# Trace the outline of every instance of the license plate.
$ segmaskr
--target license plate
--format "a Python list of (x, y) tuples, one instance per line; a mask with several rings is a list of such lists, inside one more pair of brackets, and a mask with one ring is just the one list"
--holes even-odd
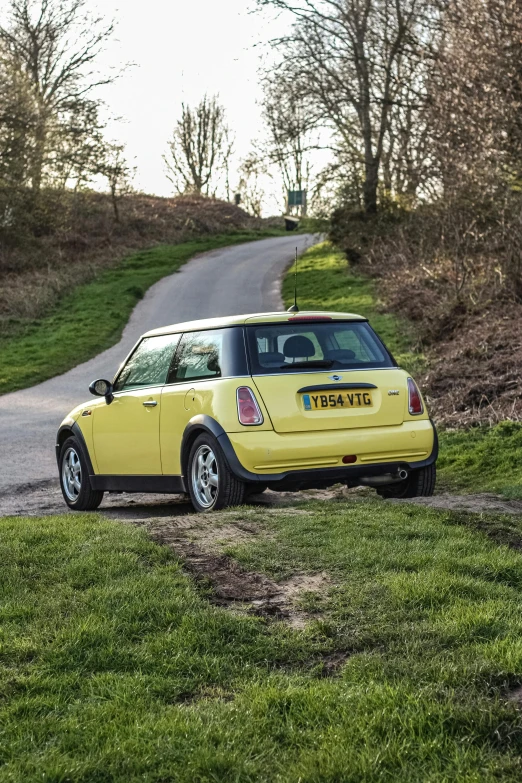
[(308, 393), (302, 395), (304, 409), (309, 411), (331, 409), (347, 409), (363, 407), (373, 407), (373, 402), (371, 393), (366, 391), (354, 392), (340, 391), (333, 393)]

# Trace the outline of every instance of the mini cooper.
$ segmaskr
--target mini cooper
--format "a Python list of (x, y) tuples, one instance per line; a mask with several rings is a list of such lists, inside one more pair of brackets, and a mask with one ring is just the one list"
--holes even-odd
[(433, 494), (436, 476), (437, 434), (415, 381), (397, 363), (364, 317), (352, 314), (311, 312), (248, 315), (195, 321), (156, 329), (143, 335), (112, 380), (96, 379), (88, 389), (98, 399), (75, 408), (62, 423), (57, 434), (56, 448), (63, 499), (72, 510), (97, 509), (105, 492), (188, 493), (196, 512), (206, 512), (240, 504), (250, 495), (267, 490), (287, 491), (326, 487), (339, 483), (372, 487), (383, 497), (404, 498)]

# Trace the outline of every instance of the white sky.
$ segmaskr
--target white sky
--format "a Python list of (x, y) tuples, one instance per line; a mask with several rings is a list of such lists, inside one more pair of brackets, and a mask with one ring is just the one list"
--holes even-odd
[[(255, 0), (139, 0), (91, 0), (93, 11), (101, 10), (107, 18), (115, 18), (117, 22), (116, 34), (99, 63), (102, 68), (131, 62), (135, 63), (117, 82), (100, 91), (112, 115), (123, 118), (118, 122), (111, 121), (108, 130), (110, 138), (126, 143), (128, 160), (138, 168), (134, 184), (139, 190), (160, 195), (172, 195), (172, 185), (165, 176), (162, 156), (183, 100), (191, 104), (197, 103), (204, 93), (218, 94), (227, 112), (228, 122), (235, 134), (237, 159), (249, 151), (251, 140), (263, 133), (259, 107), (260, 91), (257, 73), (261, 57), (267, 57), (267, 41), (283, 30), (283, 19), (249, 12), (255, 8)], [(270, 208), (281, 211), (283, 206), (271, 200)], [(236, 186), (233, 176), (231, 186)]]

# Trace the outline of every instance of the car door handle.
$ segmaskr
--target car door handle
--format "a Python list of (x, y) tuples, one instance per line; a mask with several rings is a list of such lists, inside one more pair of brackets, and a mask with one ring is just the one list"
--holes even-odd
[(157, 401), (153, 400), (148, 400), (141, 403), (146, 407), (154, 407), (158, 405)]

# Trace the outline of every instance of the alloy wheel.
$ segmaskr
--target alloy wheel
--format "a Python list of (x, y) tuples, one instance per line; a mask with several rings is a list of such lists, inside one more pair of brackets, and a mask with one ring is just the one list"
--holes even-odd
[(73, 503), (77, 500), (81, 490), (81, 465), (79, 455), (73, 447), (69, 447), (64, 455), (62, 463), (62, 483), (64, 491), (68, 499)]
[(192, 486), (194, 494), (199, 504), (205, 508), (210, 508), (215, 502), (218, 491), (219, 481), (217, 461), (214, 453), (208, 445), (201, 445), (194, 455), (192, 466)]

